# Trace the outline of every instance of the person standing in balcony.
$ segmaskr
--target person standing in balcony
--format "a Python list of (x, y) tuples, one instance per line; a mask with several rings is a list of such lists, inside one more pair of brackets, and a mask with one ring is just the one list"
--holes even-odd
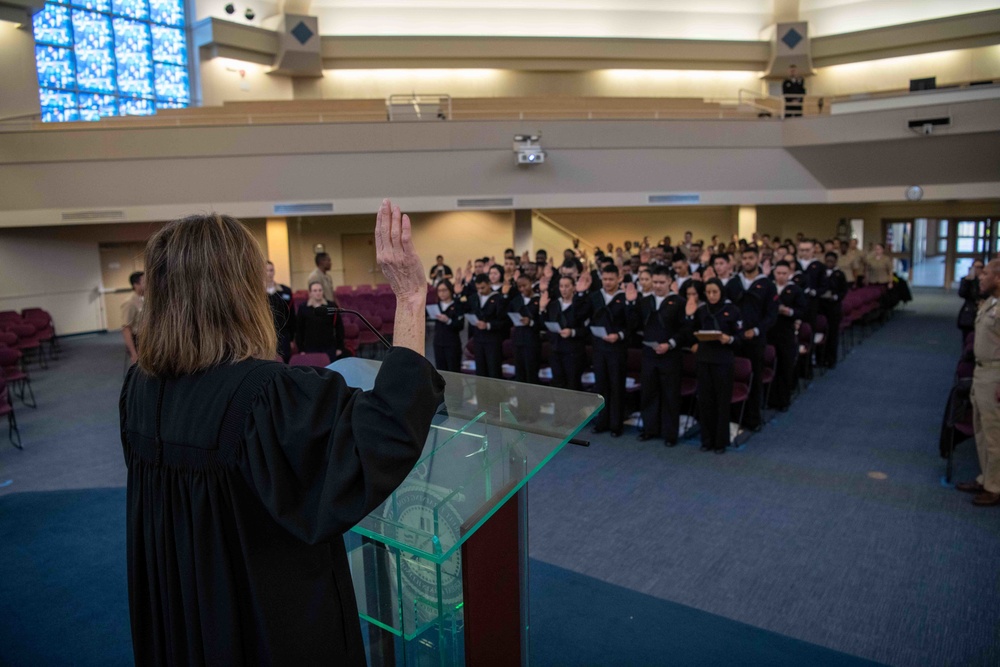
[(798, 73), (796, 65), (792, 64), (789, 67), (788, 77), (782, 82), (782, 92), (785, 102), (785, 117), (802, 117), (803, 97), (806, 93), (804, 80)]

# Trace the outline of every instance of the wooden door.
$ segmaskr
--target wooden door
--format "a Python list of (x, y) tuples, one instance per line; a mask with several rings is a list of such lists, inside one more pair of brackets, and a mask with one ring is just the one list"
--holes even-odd
[(374, 234), (343, 234), (341, 238), (342, 261), (344, 280), (345, 285), (374, 285), (388, 282), (378, 267), (376, 260)]
[(146, 243), (138, 243), (114, 243), (100, 244), (99, 249), (103, 286), (106, 291), (104, 295), (105, 321), (108, 330), (120, 329), (123, 325), (121, 313), (122, 304), (131, 297), (132, 290), (128, 278), (133, 272), (143, 270), (143, 255)]

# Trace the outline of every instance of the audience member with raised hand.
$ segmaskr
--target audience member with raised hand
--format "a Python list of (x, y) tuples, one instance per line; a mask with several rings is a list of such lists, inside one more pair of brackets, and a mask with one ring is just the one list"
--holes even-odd
[(976, 259), (971, 264), (967, 275), (963, 277), (959, 284), (958, 296), (963, 299), (963, 304), (958, 314), (957, 325), (961, 332), (963, 346), (968, 335), (974, 330), (976, 315), (979, 305), (982, 301), (979, 280), (985, 265), (982, 260)]
[(595, 390), (606, 398), (606, 406), (597, 417), (594, 431), (598, 433), (610, 430), (613, 437), (619, 437), (623, 431), (626, 378), (627, 346), (626, 340), (628, 333), (635, 328), (638, 320), (637, 310), (629, 305), (623, 292), (619, 289), (620, 281), (619, 271), (612, 261), (604, 265), (601, 271), (601, 289), (590, 294), (591, 310), (591, 330), (593, 334), (593, 363), (595, 379)]
[[(567, 275), (558, 278), (558, 298), (552, 299), (548, 292), (542, 292), (539, 306), (545, 322), (550, 342), (550, 361), (553, 387), (574, 390), (581, 390), (581, 375), (586, 365), (585, 346), (588, 333), (587, 324), (591, 316), (590, 303), (588, 299), (577, 291), (574, 279)], [(564, 423), (573, 407), (564, 402), (556, 402), (556, 423)]]
[(438, 283), (436, 289), (438, 312), (435, 317), (434, 342), (435, 365), (438, 371), (461, 372), (462, 345), (460, 334), (465, 326), (464, 315), (457, 301), (453, 285), (447, 279)]

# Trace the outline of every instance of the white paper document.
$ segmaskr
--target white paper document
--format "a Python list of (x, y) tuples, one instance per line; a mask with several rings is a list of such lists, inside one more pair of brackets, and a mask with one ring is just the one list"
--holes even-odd
[(465, 317), (466, 320), (470, 325), (475, 326), (479, 323), (479, 319), (476, 315), (472, 314), (466, 314)]
[(546, 328), (553, 333), (558, 333), (562, 330), (558, 322), (552, 322), (550, 321), (545, 323)]
[(435, 319), (442, 313), (438, 304), (426, 305), (426, 310), (427, 314), (430, 319)]
[(521, 317), (520, 313), (511, 312), (507, 314), (512, 321), (514, 326), (528, 326), (526, 325), (522, 325), (521, 321)]
[(590, 330), (594, 337), (599, 338), (603, 338), (608, 335), (607, 329), (605, 327), (597, 326), (591, 326)]
[(642, 344), (653, 349), (654, 349), (663, 343), (650, 341), (646, 341)]

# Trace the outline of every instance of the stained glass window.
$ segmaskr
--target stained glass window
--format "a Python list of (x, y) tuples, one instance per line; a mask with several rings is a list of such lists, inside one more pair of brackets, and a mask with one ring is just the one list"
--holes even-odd
[(190, 90), (184, 0), (49, 0), (44, 10), (33, 17), (37, 65), (43, 121), (96, 120), (109, 115), (149, 115), (161, 108), (182, 108), (190, 105)]

